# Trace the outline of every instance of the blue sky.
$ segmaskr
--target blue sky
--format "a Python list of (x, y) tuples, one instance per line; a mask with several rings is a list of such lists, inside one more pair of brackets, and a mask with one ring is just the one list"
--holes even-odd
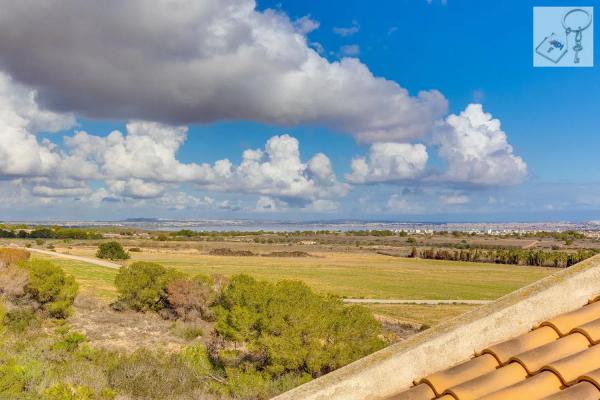
[[(550, 69), (533, 67), (531, 43), (534, 6), (559, 5), (555, 2), (525, 1), (448, 1), (446, 5), (434, 0), (429, 4), (425, 1), (381, 1), (376, 8), (370, 2), (349, 0), (341, 7), (332, 6), (332, 2), (304, 1), (270, 1), (258, 2), (263, 7), (280, 7), (293, 17), (309, 14), (323, 23), (310, 37), (335, 53), (343, 45), (358, 44), (361, 50), (359, 58), (376, 74), (396, 81), (413, 92), (431, 88), (439, 89), (449, 100), (451, 112), (460, 112), (469, 102), (480, 102), (500, 120), (514, 147), (527, 161), (535, 178), (553, 181), (566, 180), (584, 183), (594, 177), (593, 171), (600, 171), (600, 158), (597, 151), (600, 146), (598, 103), (600, 91), (600, 73), (598, 67), (581, 69), (566, 68)], [(357, 34), (344, 38), (334, 34), (332, 28), (338, 26), (350, 26), (355, 19), (361, 27)], [(561, 1), (560, 6), (580, 6), (579, 1)]]
[[(551, 5), (555, 2), (436, 0), (356, 1), (259, 1), (251, 16), (255, 37), (268, 25), (270, 37), (256, 39), (259, 46), (274, 46), (266, 51), (278, 56), (278, 63), (263, 68), (260, 61), (239, 77), (232, 64), (251, 65), (247, 58), (231, 58), (222, 68), (234, 71), (211, 90), (223, 93), (202, 102), (191, 99), (181, 112), (171, 103), (188, 100), (180, 91), (169, 101), (169, 96), (180, 88), (182, 83), (159, 78), (164, 66), (157, 61), (156, 80), (142, 81), (131, 92), (119, 89), (131, 83), (120, 76), (119, 66), (99, 66), (91, 61), (112, 49), (109, 36), (88, 44), (74, 43), (58, 57), (48, 55), (42, 46), (12, 53), (10, 60), (0, 55), (0, 68), (5, 76), (4, 97), (14, 99), (11, 93), (35, 93), (38, 108), (50, 111), (56, 129), (30, 129), (41, 152), (57, 156), (50, 166), (29, 163), (21, 168), (0, 168), (0, 195), (5, 199), (0, 219), (28, 219), (51, 218), (108, 219), (131, 217), (200, 218), (323, 219), (348, 218), (435, 221), (584, 220), (600, 219), (600, 146), (598, 102), (600, 85), (598, 68), (534, 68), (532, 61), (533, 6)], [(184, 54), (199, 33), (183, 24), (180, 14), (161, 22), (180, 36), (151, 35), (138, 50), (147, 60), (183, 57), (213, 57), (212, 43)], [(311, 90), (295, 87), (299, 95), (277, 94), (279, 79), (259, 76), (291, 65), (283, 78), (306, 69), (298, 63), (291, 28), (324, 60), (327, 75), (304, 81), (304, 86), (317, 82)], [(398, 85), (410, 93), (408, 112), (385, 108), (398, 89), (377, 84), (377, 77)], [(163, 132), (153, 125), (138, 126), (138, 137), (152, 138), (147, 147), (135, 147), (126, 123), (142, 119), (173, 128)], [(42, 16), (13, 5), (7, 14), (24, 27)], [(0, 53), (19, 47), (19, 41), (44, 41), (33, 32), (0, 41)], [(73, 68), (73, 80), (52, 72), (42, 75), (29, 65), (33, 60), (46, 62), (48, 69)], [(341, 59), (355, 59), (375, 77), (356, 78), (355, 64), (345, 64), (339, 81), (336, 75)], [(247, 149), (263, 149), (261, 161), (248, 169), (238, 168)], [(128, 148), (115, 165), (122, 165), (121, 171), (112, 171), (106, 164), (109, 157), (96, 149), (105, 147), (114, 154)], [(375, 96), (358, 113), (350, 102), (362, 96), (361, 88)], [(220, 15), (216, 8), (198, 10), (198, 20), (204, 25)], [(203, 80), (218, 82), (198, 69), (186, 77), (191, 86)], [(283, 160), (278, 165), (264, 146), (272, 139)], [(444, 98), (414, 100), (420, 91), (438, 90)], [(47, 28), (49, 39), (64, 36), (59, 22)], [(135, 25), (122, 33), (137, 51)], [(10, 99), (15, 118), (32, 115)], [(285, 161), (294, 157), (294, 145), (299, 148), (298, 172)], [(232, 177), (217, 166), (224, 158), (231, 162)], [(226, 25), (235, 41), (249, 41), (232, 26)], [(10, 154), (10, 138), (2, 142), (0, 125), (0, 153)], [(118, 148), (107, 137), (113, 130), (121, 131)], [(190, 95), (202, 97), (207, 84), (199, 85)], [(234, 7), (252, 7), (251, 1), (231, 1)], [(359, 174), (355, 159), (364, 159), (366, 169)], [(264, 98), (270, 106), (251, 112)], [(109, 13), (94, 24), (112, 23)], [(137, 157), (150, 151), (156, 162)], [(580, 2), (564, 1), (560, 6), (580, 6)], [(94, 81), (111, 78), (114, 87)], [(175, 125), (188, 127), (185, 133), (175, 131)], [(149, 27), (140, 25), (140, 32), (147, 36)], [(48, 151), (46, 140), (59, 146)], [(25, 143), (30, 136), (12, 136)], [(272, 33), (284, 30), (285, 40)], [(115, 43), (113, 54), (124, 54)]]

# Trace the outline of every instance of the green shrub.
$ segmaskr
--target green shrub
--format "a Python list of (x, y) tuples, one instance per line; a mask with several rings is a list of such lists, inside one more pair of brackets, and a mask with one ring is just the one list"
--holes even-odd
[(380, 339), (381, 327), (366, 308), (359, 306), (345, 306), (340, 299), (315, 294), (304, 283), (292, 281), (282, 281), (276, 284), (255, 280), (249, 276), (240, 275), (233, 278), (223, 293), (217, 313), (217, 323), (215, 327), (218, 337), (226, 343), (215, 351), (215, 361), (229, 368), (253, 369), (272, 378), (278, 378), (291, 373), (316, 377), (340, 367), (384, 347), (384, 342)]
[(78, 332), (72, 332), (64, 335), (62, 339), (58, 341), (53, 345), (53, 349), (57, 350), (61, 350), (69, 352), (73, 352), (78, 349), (80, 344), (86, 342), (86, 336)]
[(85, 386), (73, 385), (64, 383), (60, 383), (50, 387), (43, 392), (43, 400), (93, 400), (95, 397), (93, 391), (89, 388)]
[(239, 399), (268, 399), (297, 386), (307, 382), (311, 379), (309, 375), (300, 375), (293, 373), (289, 373), (276, 378), (271, 377), (269, 374), (251, 369), (244, 370), (232, 368), (227, 368), (227, 387), (229, 396)]
[(35, 314), (32, 310), (24, 308), (17, 308), (5, 313), (3, 320), (3, 324), (9, 331), (16, 332), (23, 332), (31, 328), (39, 326), (39, 322)]
[(168, 269), (159, 264), (148, 262), (136, 262), (132, 264), (121, 268), (115, 278), (115, 285), (119, 294), (118, 301), (137, 311), (158, 311), (168, 306), (166, 287), (170, 281), (185, 275), (172, 269)]
[(72, 312), (71, 306), (73, 302), (72, 300), (63, 300), (51, 302), (46, 305), (46, 308), (50, 316), (61, 319), (67, 318)]
[(65, 318), (71, 313), (71, 306), (77, 294), (78, 289), (78, 285), (73, 277), (64, 273), (62, 269), (54, 265), (50, 262), (41, 260), (33, 260), (20, 264), (29, 272), (29, 281), (26, 287), (26, 292), (35, 300), (53, 317), (58, 318)]
[(32, 397), (27, 395), (30, 388), (38, 382), (42, 371), (41, 364), (36, 361), (22, 361), (15, 358), (10, 358), (6, 359), (0, 359), (0, 399), (37, 399), (38, 397)]
[(207, 350), (204, 344), (199, 343), (195, 345), (183, 348), (179, 354), (179, 360), (196, 372), (198, 375), (205, 375), (213, 373), (213, 367)]
[(10, 396), (16, 396), (21, 394), (24, 392), (29, 379), (27, 371), (25, 367), (16, 363), (15, 360), (10, 360), (0, 365), (0, 392), (1, 398), (12, 398)]
[(114, 241), (110, 241), (112, 242), (101, 243), (96, 254), (96, 257), (103, 259), (118, 260), (122, 260), (129, 259), (130, 255), (126, 252), (124, 250), (120, 243)]

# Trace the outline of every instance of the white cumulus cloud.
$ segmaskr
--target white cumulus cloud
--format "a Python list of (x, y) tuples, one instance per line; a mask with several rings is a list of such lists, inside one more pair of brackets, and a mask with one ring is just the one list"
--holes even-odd
[(452, 114), (439, 126), (434, 135), (433, 143), (438, 146), (438, 155), (447, 161), (448, 167), (440, 179), (453, 182), (461, 182), (482, 185), (507, 185), (521, 183), (527, 176), (527, 166), (523, 159), (513, 153), (513, 148), (508, 142), (507, 136), (501, 128), (500, 121), (484, 111), (480, 104), (471, 104), (459, 115)]
[(395, 143), (374, 143), (370, 148), (368, 156), (353, 159), (352, 164), (352, 172), (345, 178), (352, 183), (392, 182), (418, 178), (424, 172), (428, 159), (428, 154), (425, 145), (421, 144)]
[(66, 116), (42, 110), (37, 104), (36, 99), (37, 93), (18, 84), (5, 74), (0, 72), (0, 176), (10, 177), (45, 175), (59, 166), (63, 158), (57, 147), (47, 140), (39, 141), (35, 134), (40, 131), (56, 131), (71, 127), (74, 123), (72, 116)]
[(249, 193), (273, 197), (286, 201), (299, 201), (303, 202), (340, 197), (345, 195), (349, 189), (347, 185), (342, 183), (337, 180), (331, 166), (329, 158), (320, 152), (305, 163), (301, 160), (298, 140), (288, 135), (271, 137), (267, 142), (264, 149), (244, 150), (241, 163), (237, 166), (232, 165), (228, 160), (217, 161), (211, 169), (213, 173), (212, 177), (203, 182), (198, 182), (197, 186), (210, 190)]
[(177, 152), (186, 139), (187, 127), (173, 127), (158, 123), (141, 121), (127, 123), (126, 134), (115, 130), (105, 137), (90, 135), (85, 132), (78, 132), (72, 137), (67, 137), (65, 140), (73, 156), (88, 161), (92, 161), (98, 165), (103, 176), (112, 179), (140, 179), (164, 182), (179, 182), (196, 180), (205, 178), (210, 172), (210, 168), (206, 165), (190, 164), (181, 163), (176, 157)]

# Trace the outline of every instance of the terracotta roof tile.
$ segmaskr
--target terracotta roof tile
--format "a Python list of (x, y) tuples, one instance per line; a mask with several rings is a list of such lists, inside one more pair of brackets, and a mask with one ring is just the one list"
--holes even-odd
[(579, 352), (589, 347), (590, 343), (586, 337), (579, 333), (575, 333), (549, 343), (540, 347), (520, 354), (511, 358), (512, 361), (516, 361), (524, 367), (530, 375), (539, 371), (543, 367), (548, 364)]
[(435, 373), (421, 380), (420, 383), (427, 383), (433, 388), (437, 395), (439, 395), (449, 388), (457, 385), (479, 376), (495, 370), (499, 365), (498, 361), (491, 354), (484, 354), (457, 365), (449, 369)]
[(483, 350), (483, 353), (491, 354), (495, 356), (501, 364), (508, 362), (510, 358), (519, 354), (542, 346), (559, 338), (558, 334), (552, 327), (541, 327), (510, 340), (494, 345)]
[(481, 400), (512, 400), (517, 399), (538, 400), (560, 391), (562, 385), (561, 380), (552, 372), (546, 371), (501, 390), (488, 395), (481, 398)]
[(557, 393), (547, 397), (545, 397), (541, 400), (596, 400), (600, 399), (600, 391), (595, 386), (588, 382), (582, 382), (570, 387), (564, 389)]
[(594, 370), (600, 366), (600, 346), (593, 346), (585, 350), (567, 357), (554, 362), (543, 368), (545, 370), (553, 371), (561, 380), (566, 385), (570, 385), (575, 383), (579, 377)]
[(551, 326), (562, 336), (567, 335), (572, 329), (597, 319), (600, 318), (600, 302), (595, 302), (574, 311), (560, 315), (560, 316), (553, 318), (541, 324), (541, 326)]
[(517, 337), (484, 349), (480, 355), (455, 366), (430, 375), (417, 381), (418, 385), (389, 399), (400, 400), (591, 400), (600, 400), (600, 301), (587, 305), (577, 310), (553, 318), (541, 324), (538, 328)]
[(600, 342), (600, 318), (595, 320), (578, 327), (572, 331), (577, 332), (584, 334), (592, 343), (596, 344)]
[(389, 398), (389, 400), (430, 400), (434, 399), (436, 395), (430, 386), (426, 384), (420, 384), (415, 386), (410, 389), (399, 394)]
[(504, 388), (526, 379), (527, 373), (525, 369), (518, 363), (510, 363), (510, 364), (451, 388), (446, 391), (446, 394), (452, 394), (456, 399), (463, 400), (474, 400), (493, 392)]
[[(587, 373), (580, 378), (579, 380), (589, 382), (595, 385), (600, 391), (600, 369), (599, 368)], [(599, 359), (598, 361), (598, 365), (600, 368), (600, 361)]]

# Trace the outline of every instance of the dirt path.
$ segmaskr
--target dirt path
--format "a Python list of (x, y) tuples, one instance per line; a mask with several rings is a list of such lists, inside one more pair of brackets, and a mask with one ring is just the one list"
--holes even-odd
[(492, 302), (492, 300), (421, 300), (399, 299), (361, 299), (347, 298), (343, 299), (344, 303), (353, 304), (408, 304), (431, 305), (458, 304), (481, 305), (487, 304)]
[(120, 269), (121, 265), (113, 262), (102, 260), (86, 257), (72, 255), (45, 250), (32, 248), (27, 248), (15, 246), (11, 246), (27, 251), (47, 255), (62, 258), (80, 261), (104, 267), (115, 269)]
[(522, 247), (522, 249), (528, 249), (533, 247), (539, 243), (539, 241), (537, 240), (535, 240), (530, 243)]

